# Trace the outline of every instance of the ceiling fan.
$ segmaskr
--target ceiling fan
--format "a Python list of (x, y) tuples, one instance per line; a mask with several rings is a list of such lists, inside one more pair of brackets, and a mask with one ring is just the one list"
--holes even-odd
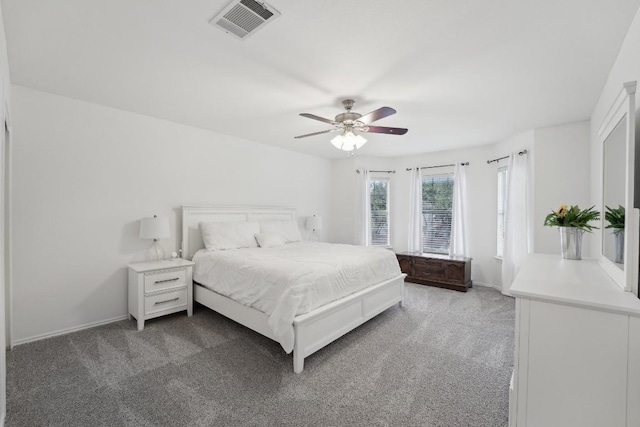
[(351, 99), (345, 99), (342, 103), (346, 112), (337, 115), (334, 120), (328, 119), (309, 113), (300, 113), (301, 116), (333, 125), (334, 128), (322, 131), (301, 135), (294, 137), (298, 139), (337, 131), (342, 132), (330, 141), (335, 147), (344, 151), (352, 151), (361, 147), (367, 141), (359, 133), (363, 132), (376, 133), (395, 135), (404, 135), (409, 130), (405, 128), (386, 127), (380, 126), (371, 126), (370, 123), (397, 113), (395, 109), (388, 107), (382, 107), (365, 115), (351, 111), (355, 101)]

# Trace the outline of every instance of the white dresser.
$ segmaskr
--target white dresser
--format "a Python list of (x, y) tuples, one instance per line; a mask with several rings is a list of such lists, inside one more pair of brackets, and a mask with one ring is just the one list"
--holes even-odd
[(562, 260), (559, 255), (535, 255), (530, 255), (511, 288), (511, 292), (516, 298), (516, 326), (514, 371), (510, 393), (510, 427), (640, 427), (640, 299), (616, 285), (595, 260)]

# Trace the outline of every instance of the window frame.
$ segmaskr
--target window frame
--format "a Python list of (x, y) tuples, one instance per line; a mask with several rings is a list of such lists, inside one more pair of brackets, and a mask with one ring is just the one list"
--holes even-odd
[[(422, 196), (423, 187), (425, 178), (432, 177), (450, 177), (452, 181), (453, 185), (455, 185), (454, 167), (445, 167), (447, 168), (429, 169), (423, 169), (421, 172), (421, 228), (420, 245), (421, 253), (425, 254), (444, 255), (449, 255), (449, 249), (445, 252), (430, 251), (426, 251), (425, 244), (424, 246), (425, 228), (423, 214), (423, 208), (424, 200)], [(451, 235), (453, 224), (450, 223), (449, 239), (448, 244), (448, 249), (451, 245)], [(451, 216), (453, 213), (453, 192), (452, 190), (451, 201)]]
[[(387, 240), (386, 244), (374, 244), (373, 233), (373, 210), (370, 208), (369, 219), (368, 217), (370, 232), (370, 245), (372, 246), (386, 248), (391, 248), (392, 227), (391, 200), (392, 195), (391, 188), (391, 176), (386, 173), (370, 173), (369, 180), (371, 184), (375, 181), (387, 181), (386, 201), (387, 231)], [(369, 199), (371, 205), (371, 190), (370, 188)]]
[[(504, 250), (504, 241), (506, 213), (506, 202), (508, 191), (508, 165), (499, 167), (497, 170), (496, 191), (496, 252), (495, 258), (499, 260), (503, 260)], [(501, 185), (503, 186), (502, 191), (502, 207), (501, 204)], [(500, 232), (500, 225), (502, 225), (502, 230), (503, 232), (501, 236)], [(502, 218), (501, 215), (501, 207), (502, 209)], [(501, 223), (501, 217), (502, 219), (502, 224)]]

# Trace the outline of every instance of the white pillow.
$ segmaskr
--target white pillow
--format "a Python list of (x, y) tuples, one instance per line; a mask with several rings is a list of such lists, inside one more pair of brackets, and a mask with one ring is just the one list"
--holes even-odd
[(254, 247), (258, 247), (255, 235), (260, 231), (258, 222), (201, 222), (200, 227), (204, 244), (207, 250), (219, 250), (243, 248)]
[(259, 233), (255, 235), (255, 237), (258, 243), (261, 248), (268, 248), (282, 246), (287, 243), (285, 239), (282, 235), (273, 233)]
[(286, 242), (286, 243), (297, 242), (302, 240), (301, 234), (297, 224), (297, 220), (283, 220), (277, 221), (260, 222), (260, 232), (263, 233), (278, 234), (282, 236)]

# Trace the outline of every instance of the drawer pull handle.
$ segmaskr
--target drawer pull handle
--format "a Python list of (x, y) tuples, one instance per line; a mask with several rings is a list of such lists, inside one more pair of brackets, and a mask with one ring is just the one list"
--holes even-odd
[(154, 285), (155, 284), (159, 284), (163, 283), (176, 281), (180, 279), (178, 278), (173, 278), (171, 279), (170, 279), (155, 281)]
[(154, 305), (158, 305), (168, 303), (179, 300), (179, 297), (178, 297), (168, 300), (156, 302), (155, 303)]

